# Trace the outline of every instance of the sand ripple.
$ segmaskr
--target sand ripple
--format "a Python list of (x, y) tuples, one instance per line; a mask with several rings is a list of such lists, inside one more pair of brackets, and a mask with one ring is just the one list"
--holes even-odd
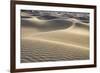
[[(25, 17), (25, 12), (21, 20), (21, 27), (22, 25), (21, 32), (21, 62), (26, 62), (24, 63), (33, 62), (38, 62), (51, 61), (72, 60), (84, 60), (89, 59), (89, 24), (81, 22), (81, 21), (74, 18), (64, 18), (56, 17), (52, 16), (47, 18), (49, 19), (45, 19), (46, 16), (42, 17), (43, 16), (34, 16), (26, 14), (30, 17)], [(51, 19), (52, 18), (54, 19)]]

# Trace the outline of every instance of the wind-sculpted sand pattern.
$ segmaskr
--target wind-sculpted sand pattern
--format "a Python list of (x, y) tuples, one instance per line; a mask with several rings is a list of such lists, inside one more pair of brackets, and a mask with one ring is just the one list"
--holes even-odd
[(84, 18), (84, 22), (75, 17), (71, 18), (66, 16), (66, 17), (54, 15), (53, 14), (47, 15), (32, 15), (32, 13), (24, 12), (22, 12), (21, 15), (21, 61), (22, 63), (39, 62), (56, 61), (61, 61), (78, 60), (84, 60), (89, 59), (89, 23), (85, 23), (89, 21), (87, 19), (86, 22)]

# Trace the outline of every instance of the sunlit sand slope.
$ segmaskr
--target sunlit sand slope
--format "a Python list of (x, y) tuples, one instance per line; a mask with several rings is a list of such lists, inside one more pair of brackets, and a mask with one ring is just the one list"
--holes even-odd
[(29, 18), (23, 18), (21, 23), (22, 25), (21, 34), (22, 32), (21, 43), (21, 62), (39, 62), (52, 61), (73, 60), (84, 60), (89, 59), (89, 28), (88, 24), (84, 23), (81, 22), (75, 19), (60, 19), (62, 18), (56, 19), (46, 20), (40, 19), (37, 17), (33, 17)]
[(89, 51), (83, 47), (72, 45), (62, 43), (58, 42), (45, 40), (36, 38), (32, 39), (33, 38), (29, 38), (25, 39), (22, 39), (22, 50), (21, 54), (22, 54), (21, 58), (21, 62), (41, 62), (45, 61), (43, 62), (48, 61), (59, 61), (63, 60), (61, 61), (68, 60), (84, 60), (89, 58), (88, 53), (89, 55)]

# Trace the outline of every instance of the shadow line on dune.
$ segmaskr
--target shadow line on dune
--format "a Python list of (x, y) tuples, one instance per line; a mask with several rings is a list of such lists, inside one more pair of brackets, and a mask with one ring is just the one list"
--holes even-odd
[(49, 40), (38, 38), (34, 37), (36, 38), (24, 38), (22, 39), (27, 39), (31, 41), (34, 40), (36, 40), (46, 42), (56, 44), (67, 46), (71, 46), (79, 48), (84, 48), (84, 50), (88, 50), (88, 47), (84, 47), (82, 46), (76, 45), (69, 43), (66, 42), (66, 43), (59, 41)]
[(32, 27), (37, 29), (41, 31), (50, 31), (62, 29), (66, 29), (73, 25), (73, 23), (69, 21), (65, 20), (55, 19), (56, 20), (51, 20), (47, 21), (49, 20), (40, 21), (28, 20), (22, 19), (21, 22), (22, 25), (20, 26), (24, 27), (28, 27), (32, 28)]

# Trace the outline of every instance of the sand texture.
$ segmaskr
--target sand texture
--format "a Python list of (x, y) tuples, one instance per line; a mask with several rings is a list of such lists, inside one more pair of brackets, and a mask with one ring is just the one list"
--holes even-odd
[(72, 16), (67, 14), (65, 15), (62, 13), (61, 13), (58, 15), (53, 14), (53, 12), (47, 15), (44, 15), (43, 12), (40, 14), (29, 12), (22, 11), (21, 14), (21, 61), (22, 63), (39, 62), (56, 61), (61, 61), (78, 60), (84, 60), (89, 59), (89, 24), (87, 18), (86, 20), (86, 16), (81, 16), (85, 19), (78, 19), (80, 18), (72, 14)]

